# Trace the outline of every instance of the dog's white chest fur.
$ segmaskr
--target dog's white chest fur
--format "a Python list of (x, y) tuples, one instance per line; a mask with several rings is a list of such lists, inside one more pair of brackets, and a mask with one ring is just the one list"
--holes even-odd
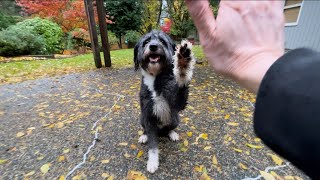
[(153, 76), (147, 73), (146, 71), (142, 70), (142, 74), (144, 78), (143, 81), (143, 83), (147, 86), (149, 90), (152, 94), (152, 98), (154, 103), (153, 109), (153, 113), (159, 118), (163, 126), (164, 125), (169, 124), (171, 115), (170, 110), (168, 103), (164, 97), (160, 94), (161, 95), (157, 95), (155, 90), (154, 87), (155, 76)]

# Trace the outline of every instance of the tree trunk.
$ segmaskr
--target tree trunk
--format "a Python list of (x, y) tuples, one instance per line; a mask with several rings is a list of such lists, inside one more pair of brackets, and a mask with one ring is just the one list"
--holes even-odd
[(122, 48), (122, 36), (120, 34), (118, 45), (121, 50)]
[(161, 17), (162, 9), (162, 5), (163, 1), (162, 3), (163, 0), (160, 0), (160, 5), (158, 17), (157, 22), (157, 28), (159, 26)]

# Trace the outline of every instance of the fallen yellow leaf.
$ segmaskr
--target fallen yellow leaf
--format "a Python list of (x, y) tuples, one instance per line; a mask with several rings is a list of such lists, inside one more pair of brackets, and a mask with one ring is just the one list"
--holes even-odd
[(190, 119), (188, 117), (184, 117), (182, 120), (183, 122), (188, 123)]
[(284, 180), (284, 179), (273, 171), (271, 171), (270, 174), (275, 177), (276, 180)]
[(59, 122), (57, 123), (53, 126), (59, 129), (63, 127), (64, 127), (64, 123), (63, 122)]
[(261, 176), (266, 180), (276, 180), (272, 175), (264, 171), (260, 171)]
[(193, 133), (191, 132), (187, 132), (187, 136), (190, 137), (191, 137)]
[(102, 173), (101, 177), (106, 178), (110, 176), (108, 173)]
[(133, 144), (130, 145), (131, 149), (137, 149), (137, 146)]
[(65, 160), (65, 156), (61, 155), (63, 156), (59, 156), (58, 158), (58, 162), (61, 162)]
[(121, 146), (127, 146), (129, 144), (126, 142), (122, 142), (117, 145)]
[(262, 149), (263, 147), (264, 146), (260, 146), (247, 143), (246, 145), (251, 148), (258, 149)]
[(61, 175), (59, 178), (59, 180), (65, 180), (65, 176)]
[(207, 146), (205, 147), (204, 148), (205, 152), (206, 151), (212, 148), (210, 147), (212, 146)]
[(187, 148), (188, 144), (188, 140), (184, 140), (183, 144), (184, 142), (184, 146), (186, 146)]
[(95, 160), (96, 159), (95, 156), (91, 156), (89, 160), (91, 162)]
[(110, 160), (108, 159), (104, 160), (101, 161), (102, 164), (106, 164), (110, 162)]
[(267, 153), (269, 154), (266, 155), (269, 155), (271, 157), (275, 164), (279, 166), (282, 165), (283, 161), (280, 157), (274, 154)]
[(52, 124), (47, 127), (49, 128), (54, 128), (55, 126), (55, 124)]
[(0, 165), (5, 163), (9, 160), (0, 159)]
[(284, 179), (287, 180), (294, 180), (296, 179), (292, 176), (286, 175), (288, 176), (284, 176)]
[(245, 164), (241, 163), (239, 163), (239, 167), (242, 169), (247, 170), (248, 168)]
[(77, 176), (73, 176), (72, 179), (73, 180), (82, 180), (81, 177), (82, 179), (82, 175), (75, 175)]
[(139, 130), (138, 133), (138, 135), (142, 135), (143, 133), (143, 131)]
[(230, 118), (230, 114), (226, 114), (228, 115), (225, 115), (224, 119), (229, 119)]
[(215, 154), (212, 158), (212, 161), (214, 165), (218, 165), (218, 162), (216, 157)]
[(206, 133), (202, 133), (204, 134), (200, 134), (199, 137), (204, 139), (207, 140), (208, 138), (208, 134)]
[(231, 122), (227, 123), (228, 125), (233, 126), (238, 126), (240, 124), (235, 122), (234, 122)]
[(44, 159), (44, 156), (41, 156), (37, 157), (37, 160), (40, 160)]
[(196, 166), (194, 169), (199, 172), (202, 172), (203, 170), (203, 165), (199, 165), (201, 166)]
[(201, 177), (200, 176), (200, 180), (211, 180), (211, 178), (206, 174), (208, 173), (203, 173)]
[(65, 149), (64, 148), (63, 153), (67, 154), (66, 153), (70, 152), (70, 149)]
[(139, 158), (145, 153), (141, 150), (140, 150), (137, 155), (137, 158)]
[(132, 171), (132, 170), (128, 172), (127, 177), (126, 179), (129, 180), (147, 180), (146, 176), (144, 176), (141, 172), (137, 171)]
[(35, 174), (35, 171), (32, 171), (24, 175), (26, 177), (31, 176)]
[(113, 176), (109, 176), (107, 180), (113, 180), (115, 178)]
[(40, 169), (43, 174), (45, 174), (49, 171), (51, 164), (52, 163), (46, 163), (48, 164), (44, 164), (43, 167), (42, 165)]
[(237, 152), (242, 153), (242, 150), (241, 149), (233, 148), (233, 150)]
[(187, 148), (183, 147), (179, 149), (183, 152), (185, 152), (189, 149)]
[(259, 138), (255, 138), (254, 141), (256, 142), (260, 142), (262, 140)]
[(129, 158), (131, 157), (131, 155), (127, 153), (126, 154), (125, 152), (124, 157)]
[(295, 180), (304, 180), (302, 178), (298, 176), (294, 176)]
[(25, 133), (23, 132), (19, 132), (15, 135), (18, 137), (21, 137), (25, 135)]

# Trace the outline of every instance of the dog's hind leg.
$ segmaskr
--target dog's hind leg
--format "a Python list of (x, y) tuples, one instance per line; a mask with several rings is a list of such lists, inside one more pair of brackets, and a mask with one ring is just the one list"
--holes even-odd
[(147, 170), (151, 173), (153, 173), (158, 169), (159, 165), (159, 155), (158, 142), (158, 138), (157, 131), (154, 129), (149, 129), (152, 131), (147, 132), (148, 140), (148, 146), (149, 150), (148, 151), (148, 155)]
[(191, 52), (192, 46), (192, 45), (189, 41), (183, 40), (180, 45), (177, 46), (177, 48), (173, 57), (174, 63), (174, 74), (179, 87), (182, 87), (188, 85), (191, 80), (193, 73), (194, 66), (195, 62), (192, 51)]

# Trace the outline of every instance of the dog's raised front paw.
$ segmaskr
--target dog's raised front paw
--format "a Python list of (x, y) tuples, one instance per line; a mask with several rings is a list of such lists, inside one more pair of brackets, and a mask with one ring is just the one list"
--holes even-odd
[(140, 136), (138, 142), (141, 143), (146, 143), (148, 140), (148, 136), (144, 134)]
[(174, 131), (170, 131), (169, 136), (170, 140), (174, 141), (178, 141), (179, 139), (179, 134)]
[(193, 73), (194, 66), (195, 62), (192, 51), (191, 52), (192, 46), (192, 45), (189, 41), (183, 40), (180, 45), (177, 46), (174, 57), (174, 74), (176, 78), (177, 82), (180, 87), (189, 83), (191, 80)]

